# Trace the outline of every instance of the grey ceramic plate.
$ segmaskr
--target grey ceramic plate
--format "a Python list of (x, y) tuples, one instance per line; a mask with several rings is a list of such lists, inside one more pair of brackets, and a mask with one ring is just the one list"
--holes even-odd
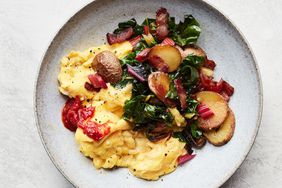
[[(39, 133), (46, 150), (54, 164), (65, 177), (74, 185), (78, 187), (168, 187), (176, 186), (181, 187), (217, 187), (221, 185), (231, 176), (244, 160), (254, 141), (260, 122), (262, 107), (262, 92), (260, 78), (257, 65), (250, 49), (241, 34), (231, 22), (217, 10), (204, 2), (191, 0), (176, 0), (172, 1), (166, 0), (155, 1), (147, 0), (143, 1), (135, 0), (97, 0), (86, 6), (71, 18), (62, 28), (53, 40), (44, 56), (37, 80), (35, 99), (35, 108)], [(192, 14), (200, 21), (202, 32), (198, 44), (205, 49), (209, 57), (217, 62), (216, 76), (225, 78), (235, 87), (236, 91), (229, 104), (236, 114), (236, 129), (233, 139), (226, 145), (222, 147), (215, 147), (208, 144), (201, 150), (197, 151), (197, 157), (174, 172), (163, 177), (163, 181), (145, 181), (130, 175), (127, 169), (120, 169), (109, 171), (98, 171), (92, 166), (92, 162), (79, 152), (72, 133), (64, 128), (61, 122), (61, 109), (66, 99), (57, 90), (57, 76), (60, 68), (59, 59), (71, 50), (82, 50), (105, 42), (105, 33), (112, 31), (116, 27), (118, 22), (134, 17), (140, 22), (147, 16), (155, 17), (155, 11), (161, 6), (166, 7), (171, 14), (182, 20), (184, 14)]]

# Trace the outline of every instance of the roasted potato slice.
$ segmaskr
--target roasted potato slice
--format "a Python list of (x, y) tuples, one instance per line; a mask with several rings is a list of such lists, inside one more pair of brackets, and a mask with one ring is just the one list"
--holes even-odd
[(182, 61), (181, 55), (178, 49), (170, 45), (155, 45), (151, 50), (148, 56), (148, 59), (151, 65), (156, 67), (158, 70), (162, 71), (164, 71), (160, 69), (166, 66), (157, 67), (161, 64), (162, 63), (163, 63), (167, 66), (168, 70), (163, 72), (172, 72), (176, 70), (178, 68)]
[(225, 144), (229, 141), (230, 141), (234, 133), (235, 127), (235, 117), (233, 111), (230, 109), (229, 108), (228, 116), (220, 126), (219, 129), (215, 130), (208, 131), (203, 133), (204, 135), (210, 143), (216, 146), (221, 146)]
[(170, 106), (175, 106), (173, 105), (174, 103), (170, 99), (166, 98), (166, 95), (169, 90), (169, 86), (170, 82), (168, 74), (163, 72), (154, 72), (150, 74), (148, 78), (148, 84), (150, 89), (161, 101)]
[(201, 48), (195, 45), (187, 47), (186, 47), (183, 52), (183, 54), (184, 58), (188, 56), (189, 55), (194, 55), (199, 56), (206, 57), (206, 55), (205, 51)]
[(92, 65), (93, 69), (97, 71), (98, 74), (102, 77), (104, 81), (111, 83), (116, 83), (120, 81), (122, 77), (122, 69), (119, 60), (112, 51), (102, 51), (96, 55), (92, 63)]
[(218, 128), (223, 122), (227, 116), (228, 110), (228, 105), (225, 99), (219, 94), (215, 92), (209, 91), (204, 91), (196, 93), (196, 97), (199, 102), (204, 104), (208, 106), (208, 107), (214, 114), (213, 116), (207, 119), (202, 119), (204, 118), (199, 117), (198, 121), (199, 123), (199, 128), (200, 128), (205, 131), (207, 131)]

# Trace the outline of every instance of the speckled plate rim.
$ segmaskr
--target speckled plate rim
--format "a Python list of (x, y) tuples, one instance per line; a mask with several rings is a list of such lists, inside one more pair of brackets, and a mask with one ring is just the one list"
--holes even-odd
[[(254, 61), (253, 63), (256, 71), (255, 72), (258, 83), (259, 88), (259, 94), (258, 92), (259, 100), (259, 107), (258, 116), (256, 122), (256, 126), (254, 132), (252, 136), (251, 141), (244, 151), (244, 155), (242, 155), (240, 160), (237, 163), (234, 168), (229, 171), (226, 175), (221, 178), (216, 187), (219, 187), (223, 185), (236, 171), (243, 163), (250, 151), (253, 145), (259, 129), (261, 122), (262, 115), (263, 111), (263, 89), (260, 72), (256, 58), (251, 48), (249, 43), (244, 35), (236, 25), (232, 22), (230, 18), (223, 13), (215, 6), (208, 3), (203, 0), (199, 0), (199, 1), (214, 11), (218, 12), (222, 17), (227, 22), (235, 28), (242, 38), (248, 49)], [(41, 58), (40, 65), (37, 70), (35, 84), (34, 82), (33, 103), (34, 113), (36, 122), (37, 130), (44, 148), (48, 155), (54, 165), (58, 170), (65, 178), (65, 179), (75, 187), (80, 187), (67, 176), (55, 159), (52, 155), (50, 151), (42, 134), (41, 126), (39, 124), (39, 120), (37, 108), (37, 89), (39, 81), (39, 75), (41, 71), (42, 67), (43, 60), (44, 60), (47, 53), (52, 45), (55, 38), (59, 35), (62, 30), (69, 22), (73, 18), (89, 6), (97, 0), (92, 1), (82, 5), (83, 6), (70, 15), (73, 15), (65, 20), (65, 21), (54, 35), (53, 37)]]

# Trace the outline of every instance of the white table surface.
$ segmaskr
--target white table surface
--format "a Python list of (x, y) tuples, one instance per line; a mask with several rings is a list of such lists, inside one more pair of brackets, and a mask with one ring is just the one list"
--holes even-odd
[[(36, 129), (33, 111), (33, 92), (36, 73), (40, 64), (40, 60), (49, 42), (56, 32), (71, 15), (92, 0), (0, 0), (0, 118), (1, 122), (0, 139), (0, 187), (12, 188), (25, 187), (34, 188), (32, 187), (53, 188), (72, 187), (55, 168), (49, 159), (42, 145)], [(261, 73), (264, 90), (264, 110), (261, 127), (254, 145), (246, 160), (233, 176), (225, 183), (224, 187), (282, 187), (282, 102), (281, 98), (282, 94), (282, 67), (282, 0), (207, 0), (228, 16), (241, 30), (248, 40), (257, 58)]]

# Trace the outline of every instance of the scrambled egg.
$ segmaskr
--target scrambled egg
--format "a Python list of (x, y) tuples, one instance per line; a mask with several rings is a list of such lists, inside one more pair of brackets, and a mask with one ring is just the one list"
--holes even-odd
[[(92, 48), (84, 52), (72, 52), (61, 59), (61, 70), (58, 77), (60, 85), (59, 90), (64, 94), (73, 97), (79, 95), (86, 106), (95, 106), (95, 113), (91, 120), (100, 123), (106, 123), (110, 128), (110, 133), (101, 140), (97, 142), (85, 135), (82, 129), (78, 128), (75, 134), (75, 139), (79, 146), (80, 150), (86, 157), (90, 157), (93, 161), (94, 166), (99, 169), (100, 168), (127, 167), (131, 173), (138, 177), (149, 180), (156, 180), (163, 175), (174, 171), (178, 164), (176, 159), (187, 152), (184, 149), (185, 144), (174, 138), (164, 139), (155, 143), (150, 142), (143, 133), (132, 131), (132, 127), (130, 123), (122, 119), (124, 102), (131, 98), (132, 88), (131, 83), (122, 89), (116, 89), (109, 84), (107, 89), (102, 89), (98, 92), (89, 92), (84, 87), (84, 83), (88, 80), (87, 75), (95, 73), (91, 67), (91, 63), (96, 54), (100, 51), (106, 50), (116, 51), (117, 56), (121, 58), (131, 51), (131, 44), (124, 43), (111, 46), (105, 45), (100, 47)], [(181, 117), (176, 123), (182, 125)], [(173, 110), (175, 116), (179, 116), (177, 112)]]
[(87, 76), (94, 73), (91, 64), (94, 58), (98, 53), (103, 51), (108, 50), (116, 54), (117, 58), (122, 58), (132, 51), (132, 46), (128, 41), (119, 44), (109, 45), (104, 45), (97, 47), (93, 47), (87, 50), (82, 52), (74, 51), (71, 52), (66, 56), (61, 59), (61, 67), (59, 75), (58, 74), (59, 88), (60, 92), (71, 97), (80, 96), (81, 99), (90, 99), (94, 97), (94, 92), (87, 91), (84, 87), (85, 82), (89, 81)]

